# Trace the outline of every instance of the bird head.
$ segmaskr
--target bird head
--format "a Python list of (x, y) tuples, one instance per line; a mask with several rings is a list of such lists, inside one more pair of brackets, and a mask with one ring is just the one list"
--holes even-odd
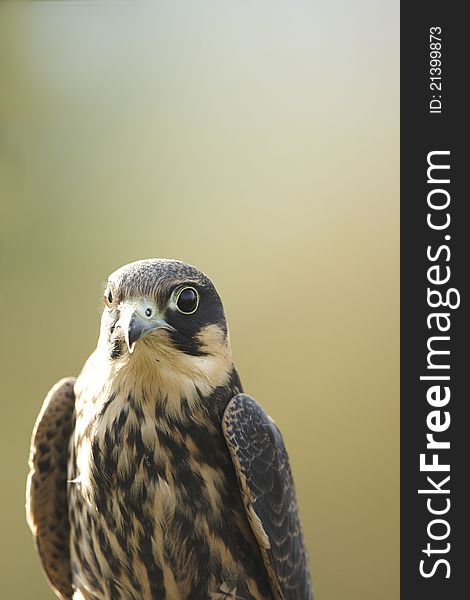
[(164, 259), (145, 259), (125, 265), (110, 275), (104, 293), (104, 309), (102, 318), (99, 348), (108, 354), (110, 360), (121, 365), (131, 365), (134, 371), (141, 367), (148, 371), (165, 372), (175, 377), (185, 373), (189, 376), (193, 374), (212, 381), (218, 370), (221, 374), (230, 370), (231, 356), (227, 325), (221, 300), (214, 286), (208, 277), (194, 267), (179, 261)]

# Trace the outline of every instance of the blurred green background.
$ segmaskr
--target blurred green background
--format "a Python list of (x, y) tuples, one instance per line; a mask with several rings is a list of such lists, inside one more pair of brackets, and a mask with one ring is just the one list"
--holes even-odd
[(2, 386), (0, 598), (51, 600), (24, 518), (24, 492), (30, 434), (45, 393), (58, 378), (78, 372), (97, 341), (103, 284), (108, 273), (123, 264), (142, 257), (174, 257), (197, 265), (213, 278), (222, 296), (230, 324), (234, 354), (246, 391), (258, 399), (282, 428), (291, 457), (317, 594), (319, 600), (394, 600), (399, 597), (398, 263), (399, 157), (398, 2), (379, 3), (369, 0), (317, 2), (206, 1), (171, 3), (3, 3), (0, 9), (0, 246), (1, 382)]

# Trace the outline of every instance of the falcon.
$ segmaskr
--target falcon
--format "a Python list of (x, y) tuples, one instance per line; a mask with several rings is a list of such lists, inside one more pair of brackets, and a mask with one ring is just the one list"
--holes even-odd
[(313, 594), (289, 461), (279, 428), (254, 399), (244, 393), (232, 360), (228, 329), (220, 297), (210, 279), (194, 267), (172, 259), (146, 259), (121, 267), (109, 277), (104, 294), (104, 306), (98, 343), (77, 379), (69, 377), (58, 382), (46, 397), (32, 434), (27, 487), (27, 517), (45, 574), (56, 595), (64, 600), (312, 600)]

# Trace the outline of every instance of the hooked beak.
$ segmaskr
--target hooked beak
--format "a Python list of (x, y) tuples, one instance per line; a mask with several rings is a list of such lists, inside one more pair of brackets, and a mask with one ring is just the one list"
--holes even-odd
[[(122, 329), (127, 347), (128, 347), (129, 353), (133, 353), (136, 342), (157, 329), (162, 329), (173, 330), (175, 329), (156, 313), (155, 308), (147, 305), (147, 303), (140, 303), (136, 304), (132, 304), (122, 305), (120, 312), (120, 317), (116, 325)], [(150, 316), (147, 316), (146, 311), (151, 310)]]

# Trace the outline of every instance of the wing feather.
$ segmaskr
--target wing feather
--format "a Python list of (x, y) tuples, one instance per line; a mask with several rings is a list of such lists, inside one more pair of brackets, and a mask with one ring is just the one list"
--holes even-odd
[(288, 457), (281, 434), (274, 422), (252, 398), (244, 394), (238, 394), (229, 403), (225, 411), (223, 421), (223, 431), (237, 475), (249, 522), (260, 547), (276, 598), (283, 600), (313, 600), (313, 594), (309, 571), (308, 562), (299, 516), (293, 480)]
[(66, 378), (58, 382), (50, 391), (45, 399), (33, 430), (29, 460), (30, 471), (27, 479), (26, 502), (27, 520), (33, 534), (43, 568), (51, 585), (58, 596), (66, 600), (71, 599), (73, 595), (69, 549), (69, 527), (67, 501), (67, 469), (69, 441), (73, 430), (73, 416), (75, 401), (73, 387), (75, 378)]

